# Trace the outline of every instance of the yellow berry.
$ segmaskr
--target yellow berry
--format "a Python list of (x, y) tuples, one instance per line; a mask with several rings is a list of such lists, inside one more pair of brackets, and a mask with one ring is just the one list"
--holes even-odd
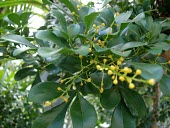
[(79, 58), (82, 59), (83, 58), (82, 55), (79, 55)]
[(100, 65), (96, 65), (97, 70), (100, 70), (101, 68), (101, 66)]
[(89, 48), (89, 52), (92, 52), (92, 48)]
[(155, 84), (155, 80), (152, 78), (148, 80), (148, 84), (150, 85), (154, 85)]
[(125, 58), (121, 57), (120, 56), (119, 61), (123, 61), (122, 62), (125, 60), (123, 59)]
[(112, 55), (110, 55), (112, 54), (108, 55), (108, 58), (112, 59)]
[(115, 78), (114, 74), (112, 77), (112, 80), (116, 79)]
[(114, 13), (116, 14), (117, 17), (119, 14), (119, 12)]
[(100, 29), (100, 26), (97, 26), (97, 29)]
[(110, 68), (111, 70), (115, 70), (115, 66), (111, 65)]
[(136, 86), (132, 83), (130, 83), (129, 86), (130, 89), (134, 89), (135, 87)]
[(117, 85), (118, 84), (118, 80), (116, 78), (113, 82), (113, 84)]
[(72, 12), (72, 15), (75, 15), (75, 12)]
[(82, 83), (81, 81), (80, 86), (83, 86), (83, 82)]
[(104, 83), (101, 83), (101, 87), (105, 86), (104, 85)]
[(60, 83), (64, 83), (64, 79), (63, 81), (61, 78)]
[(130, 68), (129, 67), (127, 73), (132, 73), (132, 69)]
[(96, 28), (96, 24), (93, 24), (93, 28)]
[(57, 90), (60, 90), (58, 91), (62, 90), (61, 87), (58, 87)]
[(122, 71), (126, 73), (128, 72), (128, 67), (124, 67)]
[(122, 62), (118, 60), (117, 63), (117, 65), (121, 65), (122, 63)]
[(102, 23), (103, 28), (105, 25), (105, 23)]
[(44, 103), (44, 107), (50, 106), (51, 104), (51, 102), (47, 101)]
[(122, 76), (120, 76), (119, 79), (120, 81), (124, 81), (126, 79)]
[(112, 75), (114, 73), (110, 70), (108, 70), (108, 75)]
[(136, 75), (140, 75), (141, 74), (141, 70), (139, 69), (136, 70)]
[(170, 64), (170, 60), (169, 59), (168, 64)]
[(91, 82), (91, 78), (89, 78), (88, 77), (87, 82)]
[(106, 63), (107, 61), (107, 59), (103, 59), (103, 62)]
[(100, 93), (103, 93), (104, 89), (102, 87), (100, 90)]
[(93, 64), (94, 62), (94, 60), (90, 60), (90, 64)]

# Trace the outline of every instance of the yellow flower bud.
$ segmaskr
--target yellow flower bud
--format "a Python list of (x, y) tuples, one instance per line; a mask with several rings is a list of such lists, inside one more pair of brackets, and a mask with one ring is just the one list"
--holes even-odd
[(59, 91), (62, 90), (61, 87), (57, 87), (58, 92)]
[(130, 89), (134, 89), (135, 87), (136, 86), (132, 83), (130, 83), (129, 86)]
[(93, 28), (96, 28), (96, 24), (93, 24)]
[(82, 59), (83, 58), (82, 55), (79, 55), (79, 58)]
[(91, 78), (89, 78), (88, 77), (87, 82), (91, 82)]
[(113, 82), (113, 84), (117, 85), (118, 84), (118, 80), (116, 78)]
[(75, 12), (72, 12), (72, 15), (75, 15)]
[(104, 89), (102, 87), (100, 90), (100, 93), (103, 93)]
[(116, 12), (115, 15), (118, 16), (119, 14), (119, 12)]
[(93, 64), (94, 62), (94, 60), (90, 60), (90, 64)]
[(114, 74), (112, 77), (112, 80), (116, 79), (115, 78)]
[(122, 63), (122, 62), (118, 60), (117, 63), (117, 65), (121, 65)]
[(108, 75), (112, 75), (114, 73), (110, 70), (108, 70)]
[(123, 76), (119, 76), (119, 80), (122, 81), (126, 80), (125, 79)]
[(97, 70), (100, 70), (101, 68), (101, 66), (100, 65), (96, 65)]
[(51, 106), (51, 102), (50, 101), (46, 101), (44, 104), (44, 108), (45, 107)]
[(115, 70), (115, 66), (111, 65), (110, 68), (111, 70)]
[(89, 52), (92, 52), (92, 48), (89, 48)]
[(105, 23), (102, 23), (103, 28), (105, 25)]
[(107, 59), (103, 59), (103, 62), (106, 63), (107, 61)]
[(140, 75), (142, 73), (140, 69), (137, 69), (136, 71), (136, 75)]
[(112, 54), (108, 55), (108, 58), (112, 59), (112, 55), (110, 55)]
[(155, 80), (152, 78), (148, 80), (148, 84), (150, 85), (154, 85), (155, 84)]

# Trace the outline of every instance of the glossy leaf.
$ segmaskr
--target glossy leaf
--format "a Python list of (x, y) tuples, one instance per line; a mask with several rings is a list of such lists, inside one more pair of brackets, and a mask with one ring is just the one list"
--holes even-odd
[(68, 29), (68, 34), (70, 38), (71, 39), (72, 39), (78, 35), (80, 31), (80, 26), (77, 24), (72, 24), (68, 26), (67, 31)]
[(170, 76), (166, 75), (163, 75), (162, 79), (160, 81), (160, 88), (163, 94), (163, 96), (165, 96), (170, 97)]
[(71, 12), (75, 12), (76, 11), (73, 5), (70, 1), (71, 0), (60, 0), (60, 2), (61, 2), (67, 6)]
[(128, 49), (137, 47), (146, 45), (146, 43), (140, 42), (129, 42), (125, 44), (121, 47), (121, 49), (122, 51)]
[(2, 39), (12, 42), (19, 44), (22, 44), (28, 46), (32, 48), (38, 48), (32, 44), (26, 39), (23, 37), (19, 35), (10, 34), (12, 35), (7, 35), (3, 37), (2, 38)]
[(111, 77), (106, 74), (108, 73), (104, 73), (104, 74), (101, 72), (96, 72), (90, 75), (92, 81), (95, 85), (100, 87), (102, 80), (102, 76), (104, 75), (103, 81), (104, 85), (104, 88), (107, 89), (111, 88), (112, 86), (112, 82)]
[(129, 12), (119, 14), (119, 15), (115, 17), (115, 20), (117, 24), (120, 24), (127, 21), (131, 15), (133, 13), (131, 11), (127, 11)]
[(20, 16), (16, 13), (12, 13), (8, 15), (8, 19), (14, 23), (15, 24), (20, 25), (21, 24), (20, 21)]
[(55, 16), (60, 23), (62, 27), (66, 32), (67, 30), (67, 25), (66, 20), (64, 16), (60, 11), (56, 10), (52, 10), (53, 15)]
[(79, 54), (83, 56), (86, 56), (89, 52), (90, 45), (82, 45), (82, 46), (75, 50), (73, 50), (74, 52)]
[(124, 104), (119, 104), (115, 109), (112, 116), (111, 124), (111, 128), (136, 128), (136, 123), (134, 118), (131, 114), (127, 108)]
[(93, 106), (85, 99), (79, 94), (77, 94), (77, 96), (72, 105), (70, 109), (70, 113), (72, 121), (73, 127), (74, 128), (94, 128), (96, 125), (97, 121), (97, 117), (96, 112)]
[(40, 39), (44, 41), (49, 41), (59, 46), (60, 47), (61, 47), (65, 46), (55, 34), (50, 31), (46, 30), (40, 30), (35, 34), (37, 35), (35, 35), (37, 39)]
[(57, 90), (57, 87), (61, 86), (58, 83), (54, 82), (42, 82), (40, 83), (39, 83), (31, 88), (30, 92), (29, 93), (28, 97), (31, 102), (41, 103), (45, 101), (50, 101), (58, 97), (62, 94), (62, 92)]
[(142, 72), (141, 76), (145, 79), (147, 80), (153, 78), (156, 80), (154, 81), (159, 81), (162, 77), (163, 76), (163, 72), (164, 72), (162, 67), (157, 64), (150, 64), (144, 63), (133, 62), (129, 63), (133, 65), (132, 66), (137, 70), (138, 69), (140, 69)]
[(86, 28), (86, 30), (89, 30), (97, 16), (99, 15), (99, 12), (94, 12), (90, 14), (86, 16), (85, 16), (84, 20)]
[(38, 54), (43, 57), (46, 58), (47, 57), (51, 57), (56, 55), (57, 53), (58, 55), (61, 49), (57, 49), (48, 47), (40, 47), (38, 50)]
[(14, 77), (16, 81), (22, 80), (23, 79), (27, 77), (27, 76), (31, 76), (36, 74), (36, 70), (33, 69), (35, 68), (32, 68), (28, 67), (30, 68), (25, 68), (21, 69), (18, 71), (17, 72)]
[(111, 109), (115, 107), (119, 104), (121, 100), (121, 96), (120, 96), (118, 88), (114, 87), (110, 88), (112, 89), (108, 89), (104, 90), (104, 91), (101, 95), (100, 101), (102, 106), (106, 109)]
[(132, 51), (131, 50), (123, 51), (117, 50), (113, 48), (111, 49), (112, 53), (113, 53), (120, 56), (125, 57), (129, 56), (129, 55)]
[(147, 111), (145, 103), (141, 95), (135, 91), (130, 89), (124, 88), (122, 88), (121, 93), (125, 103), (129, 109), (129, 111), (133, 114), (131, 115), (137, 116), (141, 118), (145, 116), (146, 115), (146, 111)]
[(26, 47), (22, 47), (24, 48), (19, 48), (14, 50), (13, 53), (14, 56), (16, 56), (31, 49), (33, 48)]
[(47, 111), (38, 117), (37, 117), (33, 123), (32, 128), (56, 128), (54, 127), (58, 128), (62, 128), (63, 127), (65, 115), (68, 107), (70, 103), (70, 102), (66, 103), (63, 103), (60, 105), (48, 111)]
[(85, 17), (90, 15), (91, 13), (95, 13), (95, 9), (85, 6), (81, 8), (79, 12), (80, 19), (83, 23), (85, 21)]
[(103, 7), (107, 5), (108, 3), (109, 5), (109, 2), (113, 1), (111, 0), (104, 0), (103, 5)]

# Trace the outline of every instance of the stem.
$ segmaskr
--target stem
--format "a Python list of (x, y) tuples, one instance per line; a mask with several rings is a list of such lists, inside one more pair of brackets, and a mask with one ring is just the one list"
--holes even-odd
[(156, 83), (156, 85), (154, 89), (155, 96), (153, 98), (153, 112), (152, 110), (153, 114), (152, 116), (153, 122), (152, 128), (158, 128), (157, 119), (158, 121), (158, 110), (159, 106), (160, 96), (159, 83)]

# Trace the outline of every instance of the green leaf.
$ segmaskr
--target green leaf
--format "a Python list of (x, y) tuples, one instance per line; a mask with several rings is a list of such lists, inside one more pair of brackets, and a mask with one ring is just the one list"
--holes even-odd
[(27, 76), (31, 76), (36, 74), (37, 71), (33, 68), (32, 68), (28, 67), (30, 68), (25, 68), (21, 69), (18, 71), (17, 72), (14, 77), (15, 80), (18, 81), (19, 81), (27, 77)]
[(7, 35), (3, 37), (2, 38), (2, 39), (12, 42), (19, 44), (22, 44), (28, 46), (32, 48), (38, 48), (32, 44), (26, 39), (23, 37), (19, 35), (10, 34), (12, 35)]
[(107, 5), (108, 3), (109, 5), (109, 2), (113, 1), (111, 0), (104, 0), (103, 5), (103, 7)]
[(83, 56), (86, 56), (89, 52), (90, 45), (82, 45), (82, 46), (75, 50), (72, 50), (75, 52)]
[(112, 89), (108, 89), (104, 90), (104, 91), (101, 95), (100, 101), (102, 106), (106, 109), (111, 109), (115, 107), (119, 104), (121, 100), (121, 96), (120, 96), (118, 88), (114, 87), (110, 88)]
[(26, 47), (22, 47), (24, 48), (19, 48), (14, 50), (13, 53), (14, 56), (16, 56), (31, 49), (33, 48)]
[(79, 34), (80, 30), (80, 26), (77, 24), (72, 24), (68, 26), (67, 31), (68, 29), (68, 34), (71, 40), (72, 39), (74, 38)]
[(52, 10), (53, 15), (55, 16), (60, 23), (64, 31), (67, 31), (67, 25), (66, 20), (64, 16), (60, 11), (56, 10)]
[(108, 89), (112, 87), (112, 80), (110, 76), (108, 75), (106, 74), (108, 73), (104, 73), (104, 74), (101, 72), (97, 72), (93, 73), (90, 75), (92, 82), (93, 83), (97, 86), (101, 87), (100, 86), (102, 81), (102, 77), (104, 77), (103, 80), (104, 85), (104, 89)]
[(125, 57), (129, 56), (129, 55), (131, 52), (131, 50), (123, 51), (118, 50), (113, 48), (111, 48), (112, 53), (113, 53), (120, 56)]
[(14, 23), (15, 24), (20, 25), (21, 24), (20, 21), (20, 16), (18, 14), (14, 13), (8, 15), (8, 19)]
[(129, 42), (125, 44), (121, 47), (121, 49), (122, 51), (128, 49), (137, 47), (146, 45), (146, 43), (140, 42)]
[(162, 78), (164, 71), (162, 67), (157, 64), (153, 64), (141, 63), (135, 62), (131, 62), (129, 63), (133, 65), (132, 66), (137, 70), (138, 69), (140, 69), (142, 72), (141, 76), (145, 79), (148, 80), (152, 78), (155, 79), (156, 82), (160, 80)]
[(89, 30), (94, 21), (99, 14), (99, 12), (94, 12), (90, 14), (86, 16), (85, 16), (84, 20), (86, 28), (86, 30)]
[(83, 23), (85, 21), (85, 17), (89, 15), (94, 12), (95, 12), (95, 9), (85, 6), (81, 8), (79, 12), (80, 19)]
[(166, 75), (163, 75), (162, 79), (160, 81), (160, 88), (163, 94), (163, 96), (170, 97), (170, 76)]
[(61, 49), (52, 48), (48, 47), (40, 47), (38, 50), (38, 54), (42, 57), (46, 58), (47, 57), (51, 57), (57, 55), (59, 55), (59, 53)]
[(36, 33), (35, 37), (38, 39), (40, 39), (44, 41), (49, 41), (59, 46), (60, 47), (64, 47), (65, 46), (55, 34), (50, 31), (46, 30), (40, 30)]
[(109, 50), (110, 49), (101, 47), (96, 43), (94, 43), (94, 47), (97, 52), (101, 52)]
[(142, 118), (143, 117), (146, 115), (146, 111), (147, 111), (145, 103), (141, 95), (136, 92), (136, 91), (126, 88), (122, 88), (121, 93), (124, 100), (124, 101), (132, 114), (132, 115), (137, 116)]
[(76, 12), (76, 11), (73, 5), (70, 1), (71, 0), (60, 0), (60, 2), (65, 4), (69, 9), (71, 12)]
[(119, 104), (115, 109), (112, 116), (111, 124), (111, 128), (136, 128), (136, 124), (135, 120), (127, 108), (124, 104)]
[(96, 125), (97, 119), (97, 115), (95, 110), (93, 106), (85, 99), (79, 94), (77, 94), (77, 96), (72, 105), (70, 109), (70, 113), (72, 121), (73, 127), (74, 128), (94, 128)]
[(31, 12), (25, 12), (21, 14), (20, 17), (22, 21), (22, 25), (24, 25), (28, 24), (28, 19), (29, 21), (30, 15), (33, 13)]
[(133, 13), (131, 11), (127, 11), (129, 12), (119, 14), (119, 15), (115, 17), (115, 20), (117, 24), (120, 24), (127, 21), (131, 15)]
[(57, 90), (57, 87), (61, 86), (58, 83), (54, 82), (42, 82), (40, 83), (39, 83), (31, 88), (31, 89), (28, 96), (29, 100), (29, 101), (39, 103), (41, 103), (45, 101), (50, 101), (54, 99), (59, 97), (62, 93), (62, 92)]
[(63, 127), (65, 115), (67, 110), (70, 103), (70, 102), (66, 103), (63, 103), (58, 106), (51, 109), (52, 110), (47, 111), (38, 117), (37, 117), (33, 123), (32, 128), (61, 128)]

